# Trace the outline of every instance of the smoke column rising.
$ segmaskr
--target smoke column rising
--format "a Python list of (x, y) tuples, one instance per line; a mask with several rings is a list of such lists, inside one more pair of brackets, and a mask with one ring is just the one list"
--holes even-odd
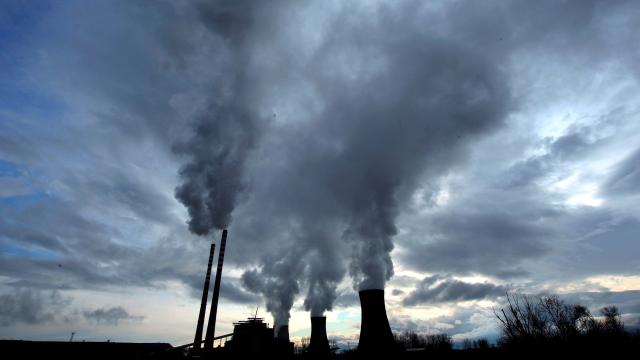
[(288, 325), (290, 316), (290, 310), (293, 305), (295, 299), (295, 295), (299, 292), (298, 275), (302, 270), (302, 264), (298, 255), (290, 252), (288, 256), (284, 256), (272, 263), (265, 263), (260, 271), (254, 270), (246, 271), (242, 276), (242, 282), (247, 289), (256, 293), (260, 293), (266, 298), (266, 308), (273, 316), (276, 330), (281, 326)]
[[(266, 297), (267, 307), (278, 324), (286, 324), (295, 298), (302, 286), (308, 287), (304, 305), (315, 317), (332, 308), (337, 286), (348, 268), (355, 290), (382, 289), (393, 273), (392, 253), (397, 217), (414, 192), (423, 184), (433, 182), (464, 156), (474, 139), (500, 126), (510, 100), (505, 75), (496, 61), (503, 51), (495, 43), (501, 28), (487, 28), (478, 33), (476, 25), (450, 15), (462, 36), (444, 39), (437, 34), (453, 24), (439, 22), (438, 8), (418, 8), (412, 2), (367, 6), (357, 3), (342, 4), (278, 2), (265, 6), (243, 1), (239, 5), (210, 6), (204, 14), (213, 29), (224, 39), (226, 59), (221, 80), (201, 116), (195, 120), (191, 140), (176, 148), (190, 160), (181, 170), (182, 183), (175, 194), (189, 209), (191, 230), (199, 235), (228, 225), (241, 193), (251, 194), (242, 206), (243, 222), (258, 238), (244, 240), (261, 247), (258, 267), (244, 273), (243, 280), (245, 287)], [(256, 120), (267, 109), (273, 109), (275, 119), (266, 126)]]
[[(497, 49), (469, 46), (465, 41), (445, 40), (426, 30), (421, 14), (408, 5), (397, 5), (390, 14), (382, 8), (374, 10), (348, 5), (328, 18), (317, 50), (300, 59), (299, 74), (295, 66), (288, 67), (311, 91), (319, 110), (297, 113), (295, 130), (281, 129), (286, 135), (277, 145), (288, 149), (286, 165), (279, 169), (271, 181), (281, 187), (280, 212), (284, 220), (294, 218), (299, 240), (289, 245), (306, 249), (307, 257), (319, 256), (329, 269), (340, 256), (323, 248), (340, 248), (342, 241), (349, 246), (349, 271), (356, 289), (381, 289), (394, 272), (390, 254), (393, 249), (392, 239), (397, 233), (396, 218), (409, 198), (421, 184), (445, 174), (453, 163), (464, 158), (469, 142), (501, 125), (509, 98), (505, 76), (492, 58), (499, 55)], [(319, 270), (314, 261), (308, 261), (307, 282), (310, 288), (305, 305), (311, 310), (315, 300), (334, 298), (336, 276)], [(312, 224), (320, 220), (331, 231), (318, 238)]]
[(195, 234), (206, 235), (213, 229), (224, 229), (230, 224), (239, 194), (245, 189), (244, 172), (245, 163), (250, 152), (255, 147), (259, 132), (258, 117), (252, 109), (250, 84), (255, 76), (250, 73), (248, 49), (250, 33), (254, 14), (246, 1), (239, 1), (232, 4), (224, 2), (198, 3), (194, 9), (213, 33), (217, 35), (220, 42), (220, 53), (217, 65), (221, 67), (217, 83), (210, 97), (192, 124), (192, 135), (188, 140), (173, 146), (178, 154), (187, 155), (188, 161), (179, 171), (183, 183), (176, 189), (175, 197), (187, 207), (189, 214), (189, 229)]

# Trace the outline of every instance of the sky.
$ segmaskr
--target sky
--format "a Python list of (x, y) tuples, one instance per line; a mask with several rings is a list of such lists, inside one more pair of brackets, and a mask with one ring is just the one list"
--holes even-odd
[(180, 345), (193, 340), (209, 247), (224, 227), (229, 229), (216, 334), (231, 333), (232, 323), (257, 313), (271, 324), (289, 324), (292, 339), (310, 336), (309, 314), (327, 316), (328, 336), (346, 347), (356, 345), (360, 319), (357, 290), (384, 288), (388, 315), (392, 330), (450, 334), (455, 341), (500, 336), (493, 310), (502, 306), (506, 291), (559, 295), (568, 302), (584, 304), (596, 315), (603, 305), (617, 305), (628, 328), (640, 327), (640, 132), (640, 4), (633, 1), (245, 1), (2, 1), (0, 12), (0, 339), (66, 340), (71, 336), (89, 341), (157, 341)]

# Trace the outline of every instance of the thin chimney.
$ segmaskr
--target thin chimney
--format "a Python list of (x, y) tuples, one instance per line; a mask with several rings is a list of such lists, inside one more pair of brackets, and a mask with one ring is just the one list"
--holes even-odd
[(227, 231), (225, 228), (222, 233), (219, 252), (218, 257), (218, 261), (215, 281), (212, 300), (211, 307), (205, 339), (204, 345), (205, 349), (209, 349), (213, 348), (213, 340), (215, 329), (216, 318), (220, 287), (223, 264), (225, 251), (227, 235)]
[(209, 290), (211, 269), (215, 250), (215, 243), (212, 243), (210, 247), (210, 252), (204, 285), (200, 309), (198, 319), (196, 331), (194, 341), (194, 348), (201, 349), (202, 336), (204, 323), (204, 319), (206, 314), (206, 308)]

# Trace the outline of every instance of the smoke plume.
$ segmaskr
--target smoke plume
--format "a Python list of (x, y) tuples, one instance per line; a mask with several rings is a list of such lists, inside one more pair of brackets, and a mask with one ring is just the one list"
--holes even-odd
[(188, 161), (179, 171), (182, 183), (175, 191), (175, 197), (187, 207), (189, 214), (189, 229), (195, 234), (206, 235), (213, 229), (224, 229), (230, 224), (239, 194), (245, 189), (244, 171), (245, 163), (250, 152), (254, 148), (258, 134), (258, 115), (254, 112), (250, 99), (250, 83), (253, 77), (249, 69), (250, 58), (248, 54), (249, 38), (254, 14), (246, 2), (240, 1), (232, 4), (223, 2), (199, 3), (194, 9), (219, 40), (220, 54), (216, 65), (220, 67), (220, 74), (210, 97), (203, 106), (191, 125), (192, 133), (189, 139), (174, 146), (176, 152), (187, 157)]
[[(191, 230), (199, 234), (227, 226), (240, 194), (248, 189), (246, 200), (239, 209), (247, 236), (244, 240), (247, 252), (258, 246), (263, 250), (255, 259), (259, 266), (244, 273), (243, 284), (252, 291), (263, 294), (277, 324), (287, 324), (291, 307), (301, 287), (308, 287), (304, 305), (315, 317), (332, 308), (338, 286), (348, 269), (355, 290), (382, 289), (393, 274), (392, 250), (397, 218), (411, 196), (425, 184), (432, 183), (465, 156), (469, 143), (500, 125), (510, 99), (505, 75), (496, 60), (503, 53), (497, 43), (499, 28), (476, 31), (475, 26), (448, 14), (453, 24), (438, 22), (437, 12), (449, 9), (416, 8), (408, 3), (365, 6), (355, 3), (322, 7), (322, 2), (307, 4), (280, 2), (267, 6), (242, 6), (208, 11), (212, 29), (224, 35), (231, 59), (224, 80), (194, 125), (194, 135), (181, 150), (191, 160), (180, 170), (183, 182), (175, 194), (189, 208)], [(451, 26), (460, 26), (459, 37), (445, 39), (437, 34)], [(255, 120), (270, 110), (268, 128)], [(425, 16), (433, 21), (426, 25)]]
[[(393, 237), (397, 234), (396, 220), (401, 208), (420, 185), (446, 173), (452, 164), (465, 156), (467, 144), (477, 137), (495, 128), (501, 123), (509, 98), (504, 74), (494, 60), (497, 50), (471, 46), (463, 40), (440, 39), (435, 32), (425, 31), (419, 15), (408, 7), (400, 6), (390, 15), (380, 9), (371, 13), (359, 8), (341, 9), (329, 20), (321, 41), (314, 52), (298, 57), (299, 69), (289, 63), (288, 71), (308, 87), (319, 106), (297, 114), (294, 130), (282, 128), (277, 145), (286, 149), (286, 163), (276, 169), (269, 192), (270, 197), (281, 195), (275, 213), (279, 219), (295, 223), (299, 239), (291, 245), (306, 249), (308, 295), (304, 305), (317, 315), (323, 310), (330, 309), (341, 274), (330, 274), (317, 265), (327, 261), (324, 268), (330, 267), (343, 256), (323, 249), (341, 247), (340, 242), (348, 245), (349, 271), (357, 290), (381, 288), (394, 272), (390, 254), (393, 249)], [(330, 231), (318, 238), (316, 228), (309, 225), (319, 221)]]
[[(180, 173), (183, 183), (176, 190), (176, 197), (188, 208), (190, 219), (188, 223), (191, 231), (200, 235), (207, 235), (211, 229), (224, 229), (229, 225), (238, 195), (244, 188), (243, 175), (243, 166), (249, 151), (255, 143), (255, 125), (252, 118), (242, 107), (235, 104), (214, 104), (194, 124), (195, 130), (191, 141), (180, 150), (190, 155), (190, 161), (180, 169)], [(224, 102), (236, 100), (221, 100)]]
[(290, 316), (290, 310), (293, 305), (295, 296), (299, 291), (299, 286), (297, 275), (301, 270), (301, 265), (300, 258), (294, 254), (289, 254), (290, 256), (283, 257), (279, 260), (269, 264), (265, 264), (260, 272), (255, 270), (246, 271), (242, 276), (242, 281), (244, 286), (251, 291), (262, 294), (265, 297), (267, 310), (273, 315), (276, 329), (283, 325), (288, 325)]
[(307, 265), (307, 271), (305, 275), (308, 285), (308, 290), (304, 302), (304, 308), (310, 312), (312, 316), (322, 316), (325, 311), (330, 311), (337, 296), (336, 287), (342, 279), (345, 271), (343, 264), (344, 258), (339, 254), (340, 246), (332, 246), (331, 238), (326, 239), (317, 239), (313, 242), (315, 249), (311, 251), (305, 261)]

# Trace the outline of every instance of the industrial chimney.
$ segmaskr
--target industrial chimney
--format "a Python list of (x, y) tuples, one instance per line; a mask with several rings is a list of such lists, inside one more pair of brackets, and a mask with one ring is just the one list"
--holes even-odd
[(358, 352), (368, 354), (375, 354), (395, 352), (396, 348), (394, 338), (390, 328), (386, 312), (384, 297), (384, 290), (380, 289), (372, 289), (370, 290), (363, 290), (359, 292), (361, 308), (361, 329), (358, 347)]
[(205, 349), (209, 350), (213, 348), (213, 342), (217, 312), (221, 278), (227, 237), (227, 230), (223, 229), (220, 245), (216, 275), (210, 312), (204, 345)]
[(194, 342), (193, 349), (201, 349), (202, 335), (203, 331), (204, 321), (209, 290), (210, 278), (211, 270), (215, 249), (215, 243), (212, 243), (210, 247), (210, 252), (206, 274), (203, 291), (201, 303)]
[(310, 353), (317, 357), (328, 356), (330, 352), (329, 342), (328, 341), (326, 329), (326, 317), (322, 316), (311, 316), (311, 335), (309, 347), (308, 349)]

